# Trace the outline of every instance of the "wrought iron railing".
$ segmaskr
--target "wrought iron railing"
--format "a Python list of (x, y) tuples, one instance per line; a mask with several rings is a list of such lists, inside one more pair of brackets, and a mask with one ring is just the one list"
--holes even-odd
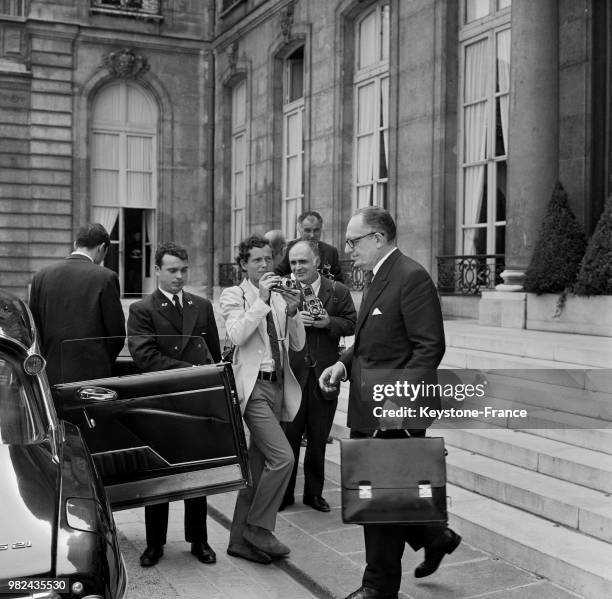
[(119, 13), (123, 12), (132, 14), (153, 15), (160, 15), (160, 0), (92, 0), (91, 5), (93, 9), (98, 9), (105, 12), (115, 12)]
[(0, 15), (6, 15), (14, 17), (25, 17), (25, 0), (0, 0)]
[(483, 290), (494, 289), (497, 284), (504, 283), (500, 276), (505, 268), (505, 256), (501, 254), (489, 254), (485, 255), (449, 255), (437, 257), (438, 273), (438, 291), (443, 294), (468, 295), (478, 295)]

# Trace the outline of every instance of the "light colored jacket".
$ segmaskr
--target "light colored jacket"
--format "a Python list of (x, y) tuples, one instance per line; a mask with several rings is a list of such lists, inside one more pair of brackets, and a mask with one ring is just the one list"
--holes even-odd
[(301, 400), (301, 389), (289, 365), (288, 349), (299, 350), (304, 346), (306, 336), (304, 326), (300, 316), (287, 317), (285, 300), (277, 293), (272, 293), (270, 305), (263, 302), (245, 279), (240, 285), (224, 289), (220, 297), (220, 309), (226, 325), (226, 333), (235, 347), (233, 362), (233, 370), (242, 411), (243, 411), (255, 385), (265, 349), (265, 340), (268, 336), (267, 331), (266, 316), (268, 312), (272, 311), (274, 321), (280, 340), (281, 353), (284, 369), (283, 383), (284, 387), (281, 421), (292, 421), (297, 413)]

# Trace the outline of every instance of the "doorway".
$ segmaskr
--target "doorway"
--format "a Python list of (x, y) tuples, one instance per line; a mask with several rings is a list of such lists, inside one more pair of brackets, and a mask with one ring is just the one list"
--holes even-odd
[(153, 263), (154, 223), (154, 210), (131, 208), (121, 208), (111, 232), (111, 244), (105, 260), (105, 265), (118, 273), (123, 298), (136, 298), (153, 291), (154, 287)]

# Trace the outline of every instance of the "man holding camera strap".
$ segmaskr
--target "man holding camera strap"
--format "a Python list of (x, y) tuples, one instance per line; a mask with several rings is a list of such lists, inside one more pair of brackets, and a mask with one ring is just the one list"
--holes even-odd
[(294, 420), (286, 425), (286, 433), (295, 458), (292, 474), (280, 510), (295, 503), (294, 492), (302, 434), (306, 431), (307, 443), (304, 464), (305, 477), (303, 503), (321, 512), (329, 512), (330, 508), (323, 496), (325, 450), (338, 400), (339, 388), (329, 393), (321, 390), (317, 381), (323, 370), (337, 361), (340, 337), (353, 335), (356, 321), (356, 310), (349, 290), (345, 285), (320, 276), (317, 270), (321, 261), (317, 244), (306, 241), (297, 241), (289, 251), (289, 261), (292, 272), (302, 291), (301, 317), (306, 329), (306, 343), (303, 350), (290, 352), (291, 369), (302, 387), (302, 397), (299, 410)]

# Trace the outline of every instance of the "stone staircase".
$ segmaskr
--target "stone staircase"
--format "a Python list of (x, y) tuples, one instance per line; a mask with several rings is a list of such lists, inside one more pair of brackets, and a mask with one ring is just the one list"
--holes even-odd
[[(458, 423), (436, 423), (428, 434), (444, 436), (448, 450), (447, 467), (450, 522), (471, 543), (590, 599), (609, 597), (612, 584), (612, 371), (612, 338), (484, 327), (471, 320), (452, 320), (445, 323), (448, 348), (441, 368), (475, 369), (484, 371), (489, 385), (488, 403), (500, 408), (526, 408), (528, 419), (489, 422), (478, 421), (462, 429)], [(347, 438), (346, 417), (348, 388), (343, 387), (333, 429), (333, 436)], [(331, 450), (327, 457), (328, 476), (339, 479), (339, 452)]]
[[(477, 320), (458, 319), (445, 321), (447, 349), (441, 368), (486, 370), (491, 405), (501, 408), (527, 408), (529, 417), (518, 421), (508, 420), (503, 424), (480, 421), (462, 429), (456, 424), (434, 424), (428, 435), (443, 435), (448, 449), (447, 468), (450, 524), (472, 544), (589, 599), (602, 599), (611, 595), (612, 575), (612, 338), (480, 326)], [(331, 434), (337, 439), (348, 438), (347, 424), (348, 386), (343, 384)], [(327, 447), (326, 476), (340, 482), (340, 450), (336, 443)], [(222, 320), (217, 318), (222, 345), (225, 333)]]

